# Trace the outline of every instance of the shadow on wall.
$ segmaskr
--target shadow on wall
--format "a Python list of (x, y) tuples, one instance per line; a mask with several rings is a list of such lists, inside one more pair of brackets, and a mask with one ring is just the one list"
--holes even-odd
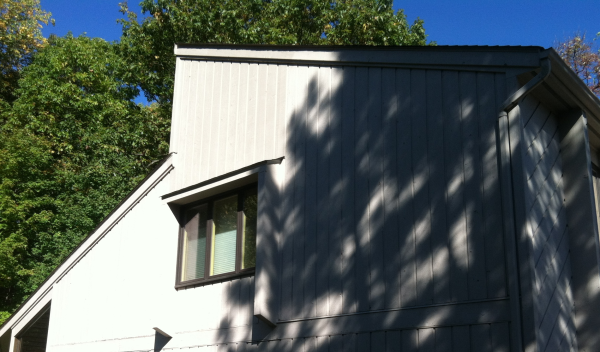
[[(451, 71), (356, 67), (298, 67), (288, 67), (286, 105), (290, 114), (285, 159), (286, 176), (281, 212), (283, 232), (280, 245), (279, 329), (294, 325), (293, 334), (306, 338), (262, 343), (278, 350), (287, 346), (292, 350), (303, 344), (361, 351), (378, 351), (381, 346), (398, 344), (409, 348), (470, 351), (489, 345), (508, 350), (509, 322), (477, 324), (455, 324), (468, 308), (474, 315), (497, 319), (497, 310), (486, 311), (485, 305), (468, 305), (477, 301), (500, 301), (508, 295), (505, 262), (496, 138), (497, 112), (505, 96), (505, 77), (499, 74)], [(373, 326), (361, 327), (368, 319), (311, 320), (308, 324), (294, 324), (290, 321), (321, 317), (340, 316), (373, 311), (387, 312)], [(240, 309), (238, 292), (232, 290), (226, 299), (232, 304), (231, 312)], [(228, 327), (229, 318), (224, 318), (220, 327)], [(328, 334), (332, 329), (341, 333)], [(355, 334), (359, 330), (372, 332)], [(340, 324), (334, 328), (327, 324)]]

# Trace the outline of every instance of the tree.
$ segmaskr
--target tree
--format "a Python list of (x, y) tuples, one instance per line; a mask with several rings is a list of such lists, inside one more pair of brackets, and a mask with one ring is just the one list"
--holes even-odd
[(142, 88), (148, 100), (159, 102), (164, 109), (164, 113), (169, 117), (173, 90), (175, 63), (173, 52), (173, 43), (184, 42), (242, 44), (324, 45), (426, 45), (426, 37), (422, 21), (418, 20), (409, 26), (403, 11), (393, 12), (391, 0), (348, 0), (335, 2), (312, 0), (247, 0), (227, 1), (205, 0), (192, 1), (176, 0), (144, 0), (140, 4), (143, 12), (151, 15), (139, 23), (134, 13), (128, 11), (126, 3), (122, 5), (122, 12), (127, 15), (127, 20), (122, 20), (123, 34), (119, 48), (129, 67), (128, 81), (134, 82)]
[(587, 39), (585, 34), (576, 33), (575, 35), (555, 44), (555, 49), (561, 57), (569, 66), (586, 84), (595, 95), (600, 95), (600, 56), (594, 42), (600, 33), (592, 40)]
[(44, 11), (40, 8), (39, 0), (2, 0), (0, 3), (0, 99), (10, 103), (14, 98), (14, 93), (21, 69), (31, 61), (32, 55), (46, 44), (46, 40), (43, 36), (40, 29), (43, 25), (55, 21), (50, 19), (51, 14)]
[(168, 152), (166, 141), (170, 122), (161, 118), (155, 107), (136, 106), (131, 100), (137, 95), (137, 88), (125, 84), (119, 77), (123, 68), (113, 45), (103, 40), (69, 36), (62, 38), (52, 38), (44, 49), (37, 53), (32, 63), (23, 70), (12, 109), (4, 111), (6, 122), (0, 130), (0, 320), (14, 310), (124, 197), (147, 174), (149, 165)]

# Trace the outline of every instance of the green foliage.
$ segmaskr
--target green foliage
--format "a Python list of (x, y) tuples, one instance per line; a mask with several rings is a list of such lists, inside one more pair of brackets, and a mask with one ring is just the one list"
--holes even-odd
[(7, 120), (0, 134), (0, 311), (11, 311), (47, 277), (51, 272), (148, 172), (148, 165), (166, 153), (168, 149), (166, 142), (169, 129), (169, 121), (161, 118), (156, 107), (137, 107), (132, 101), (138, 89), (124, 84), (119, 78), (122, 65), (112, 45), (100, 39), (91, 39), (83, 36), (75, 38), (70, 36), (51, 39), (48, 45), (23, 72), (12, 108), (1, 111)]
[(46, 44), (46, 39), (43, 37), (40, 29), (43, 23), (47, 25), (49, 21), (53, 22), (50, 18), (51, 14), (44, 11), (40, 8), (39, 0), (2, 0), (0, 3), (0, 99), (11, 102), (14, 98), (13, 92), (17, 85), (20, 70), (30, 62), (33, 54)]
[(377, 0), (351, 0), (335, 2), (311, 0), (247, 0), (227, 1), (205, 0), (190, 1), (180, 0), (143, 0), (140, 5), (143, 11), (151, 15), (140, 23), (134, 13), (128, 11), (125, 3), (122, 10), (128, 16), (128, 20), (122, 20), (123, 34), (120, 46), (121, 53), (130, 67), (126, 80), (138, 83), (150, 101), (159, 101), (170, 117), (170, 107), (173, 91), (175, 60), (173, 53), (173, 43), (279, 44), (284, 45), (426, 45), (426, 37), (422, 20), (409, 25), (402, 11), (394, 13), (391, 1)]

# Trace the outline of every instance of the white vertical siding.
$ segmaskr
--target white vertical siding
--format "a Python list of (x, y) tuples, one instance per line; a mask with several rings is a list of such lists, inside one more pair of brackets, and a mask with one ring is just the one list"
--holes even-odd
[(174, 165), (176, 169), (170, 190), (174, 191), (263, 160), (277, 158), (283, 156), (286, 117), (285, 112), (286, 96), (287, 66), (224, 62), (198, 61), (179, 59), (177, 69), (177, 77), (184, 82), (177, 85), (173, 110), (175, 115), (171, 137), (171, 151), (178, 153)]

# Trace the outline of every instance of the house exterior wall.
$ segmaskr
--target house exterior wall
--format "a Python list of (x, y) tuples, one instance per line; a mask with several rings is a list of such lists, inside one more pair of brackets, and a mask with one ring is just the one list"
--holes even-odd
[(563, 188), (563, 169), (560, 151), (560, 135), (557, 117), (532, 96), (520, 103), (521, 115), (523, 122), (523, 137), (524, 167), (527, 190), (525, 200), (528, 213), (528, 231), (531, 239), (532, 257), (534, 272), (535, 322), (537, 326), (537, 342), (539, 351), (562, 351), (577, 350), (574, 320), (574, 305), (571, 287), (571, 263), (569, 247), (569, 234)]
[[(171, 192), (263, 160), (285, 157), (285, 178), (282, 189), (278, 316), (278, 326), (270, 336), (279, 339), (320, 335), (318, 324), (303, 323), (318, 317), (340, 328), (327, 331), (333, 336), (370, 331), (413, 331), (408, 327), (423, 327), (422, 336), (466, 334), (473, 350), (480, 350), (480, 332), (485, 330), (488, 337), (498, 333), (508, 341), (509, 319), (507, 314), (508, 296), (501, 216), (495, 129), (498, 108), (506, 94), (504, 73), (349, 66), (322, 66), (264, 63), (218, 62), (178, 58), (171, 151), (177, 153), (171, 184)], [(439, 318), (443, 309), (467, 310), (472, 317), (463, 320)], [(374, 312), (385, 322), (370, 326), (362, 314)], [(405, 318), (405, 309), (429, 309), (427, 314)], [(348, 314), (356, 318), (351, 324), (338, 323)], [(303, 333), (298, 335), (291, 326), (297, 326)]]

